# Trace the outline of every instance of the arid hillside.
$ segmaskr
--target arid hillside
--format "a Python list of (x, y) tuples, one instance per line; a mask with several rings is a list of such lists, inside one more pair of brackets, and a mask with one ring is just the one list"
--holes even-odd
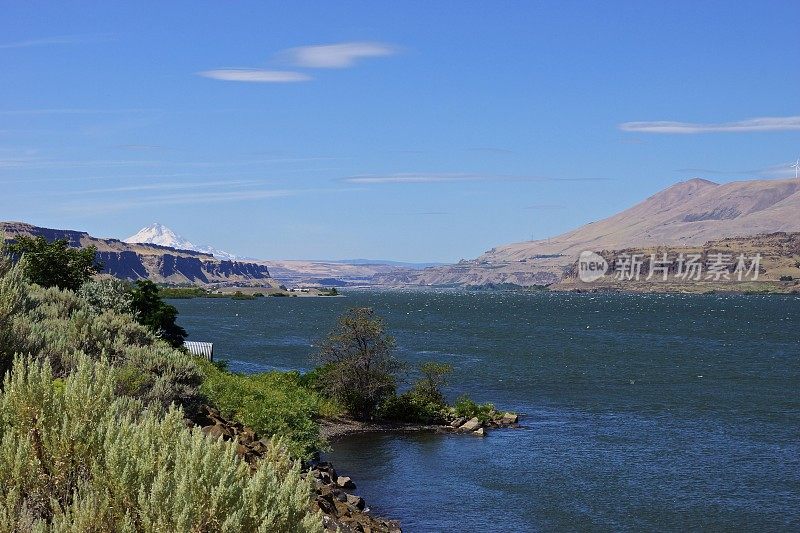
[(637, 247), (678, 246), (701, 246), (707, 242), (728, 237), (742, 237), (779, 232), (800, 232), (800, 180), (760, 180), (733, 182), (722, 185), (701, 179), (692, 179), (672, 186), (617, 214), (549, 239), (516, 243), (493, 248), (476, 259), (449, 266), (432, 268), (416, 272), (408, 271), (375, 276), (378, 282), (389, 285), (415, 284), (448, 286), (511, 283), (523, 286), (559, 282), (582, 251), (620, 250)]

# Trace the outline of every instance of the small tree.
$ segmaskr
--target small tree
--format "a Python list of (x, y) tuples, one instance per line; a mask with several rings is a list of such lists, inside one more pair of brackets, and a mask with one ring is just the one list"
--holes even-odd
[(67, 239), (56, 240), (49, 242), (43, 237), (30, 237), (22, 235), (17, 235), (14, 242), (8, 246), (8, 251), (18, 258), (24, 256), (26, 260), (24, 264), (24, 273), (30, 281), (44, 287), (56, 287), (75, 291), (95, 274), (103, 270), (103, 265), (95, 261), (96, 249), (93, 245), (85, 248), (70, 248)]
[(446, 403), (444, 396), (441, 390), (447, 383), (447, 377), (453, 370), (450, 364), (433, 361), (424, 362), (420, 367), (421, 379), (414, 384), (412, 392), (416, 397), (425, 402), (440, 405), (445, 405)]
[(375, 315), (371, 308), (354, 308), (349, 310), (339, 319), (337, 329), (332, 332), (323, 343), (319, 356), (323, 365), (320, 382), (329, 395), (340, 401), (353, 417), (363, 420), (370, 420), (381, 402), (395, 393), (396, 385), (396, 375), (402, 365), (391, 355), (395, 340), (386, 334), (383, 320)]
[(155, 333), (175, 347), (181, 347), (188, 333), (180, 326), (176, 324), (178, 312), (175, 307), (164, 302), (159, 295), (159, 288), (150, 280), (137, 280), (133, 289), (131, 307), (136, 317), (137, 321), (151, 329)]

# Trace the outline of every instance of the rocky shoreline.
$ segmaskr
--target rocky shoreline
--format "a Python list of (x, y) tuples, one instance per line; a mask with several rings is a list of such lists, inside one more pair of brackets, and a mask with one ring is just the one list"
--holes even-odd
[(343, 437), (356, 434), (379, 433), (418, 432), (422, 431), (454, 433), (470, 433), (476, 436), (485, 436), (488, 429), (497, 428), (519, 428), (519, 415), (509, 412), (495, 412), (487, 419), (481, 420), (477, 417), (459, 417), (452, 414), (441, 424), (423, 424), (392, 422), (362, 422), (344, 417), (323, 420), (320, 424), (320, 430), (323, 437), (330, 441)]
[[(304, 464), (304, 477), (310, 476), (314, 479), (315, 496), (310, 505), (323, 513), (323, 523), (326, 530), (347, 533), (401, 533), (400, 522), (372, 515), (364, 499), (353, 492), (357, 488), (351, 477), (339, 475), (330, 462), (312, 461)], [(444, 424), (368, 423), (345, 418), (320, 421), (320, 433), (329, 441), (353, 434), (383, 432), (407, 432), (426, 431), (466, 434), (483, 437), (490, 428), (519, 428), (519, 418), (517, 414), (506, 412), (494, 412), (485, 419), (449, 416)], [(253, 429), (223, 417), (219, 411), (209, 406), (203, 406), (200, 411), (189, 423), (200, 427), (207, 437), (238, 441), (237, 453), (248, 464), (253, 465), (269, 451), (269, 439), (259, 437)]]
[[(364, 499), (352, 493), (356, 486), (348, 476), (339, 476), (329, 463), (314, 461), (304, 464), (303, 477), (312, 476), (315, 486), (315, 496), (311, 503), (314, 510), (320, 510), (323, 514), (323, 524), (327, 530), (345, 533), (400, 533), (401, 529), (398, 522), (371, 515)], [(188, 424), (200, 426), (206, 437), (238, 441), (237, 454), (250, 465), (254, 465), (269, 451), (269, 438), (260, 438), (253, 429), (223, 417), (219, 411), (205, 404)]]

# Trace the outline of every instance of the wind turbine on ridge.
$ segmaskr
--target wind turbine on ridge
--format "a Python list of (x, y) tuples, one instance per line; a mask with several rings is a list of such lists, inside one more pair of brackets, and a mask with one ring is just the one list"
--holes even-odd
[(795, 178), (797, 179), (800, 175), (800, 158), (798, 158), (794, 164), (790, 165), (790, 168), (794, 168), (795, 170)]

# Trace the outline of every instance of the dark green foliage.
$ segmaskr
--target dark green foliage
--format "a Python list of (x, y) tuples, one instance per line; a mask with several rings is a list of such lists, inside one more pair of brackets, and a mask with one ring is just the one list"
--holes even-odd
[(324, 366), (321, 370), (325, 393), (340, 402), (354, 418), (368, 420), (373, 418), (377, 409), (384, 400), (394, 395), (396, 387), (396, 375), (403, 366), (392, 355), (395, 340), (386, 334), (383, 321), (375, 315), (371, 308), (353, 308), (346, 312), (339, 320), (337, 329), (330, 334), (322, 344), (319, 357)]
[(232, 299), (237, 300), (251, 300), (255, 299), (255, 295), (247, 295), (245, 294), (241, 291), (236, 291), (231, 297)]
[(437, 402), (428, 402), (411, 392), (406, 393), (389, 397), (382, 404), (378, 412), (378, 418), (389, 421), (428, 424), (440, 424), (446, 422), (446, 415), (447, 407)]
[(782, 275), (784, 276), (780, 276), (779, 281), (793, 281), (793, 276), (789, 275)]
[(448, 364), (430, 361), (422, 364), (419, 369), (422, 377), (413, 385), (410, 391), (400, 395), (394, 395), (385, 399), (380, 407), (378, 416), (386, 420), (428, 424), (441, 423), (445, 422), (448, 408), (441, 389), (446, 385), (446, 376), (452, 372), (452, 366)]
[(75, 291), (95, 274), (102, 271), (103, 266), (95, 261), (96, 250), (94, 246), (79, 249), (70, 247), (67, 240), (57, 240), (49, 242), (43, 237), (32, 237), (17, 235), (13, 243), (8, 246), (9, 252), (18, 258), (25, 257), (24, 272), (27, 278), (32, 282), (45, 287), (56, 287)]
[(205, 297), (209, 295), (208, 291), (200, 287), (159, 287), (159, 294), (161, 298), (168, 299), (187, 299), (199, 297)]
[(178, 312), (175, 307), (164, 302), (159, 295), (159, 288), (152, 282), (148, 280), (137, 280), (132, 292), (133, 297), (131, 306), (139, 322), (147, 327), (174, 347), (181, 347), (187, 335), (185, 330), (176, 323)]

